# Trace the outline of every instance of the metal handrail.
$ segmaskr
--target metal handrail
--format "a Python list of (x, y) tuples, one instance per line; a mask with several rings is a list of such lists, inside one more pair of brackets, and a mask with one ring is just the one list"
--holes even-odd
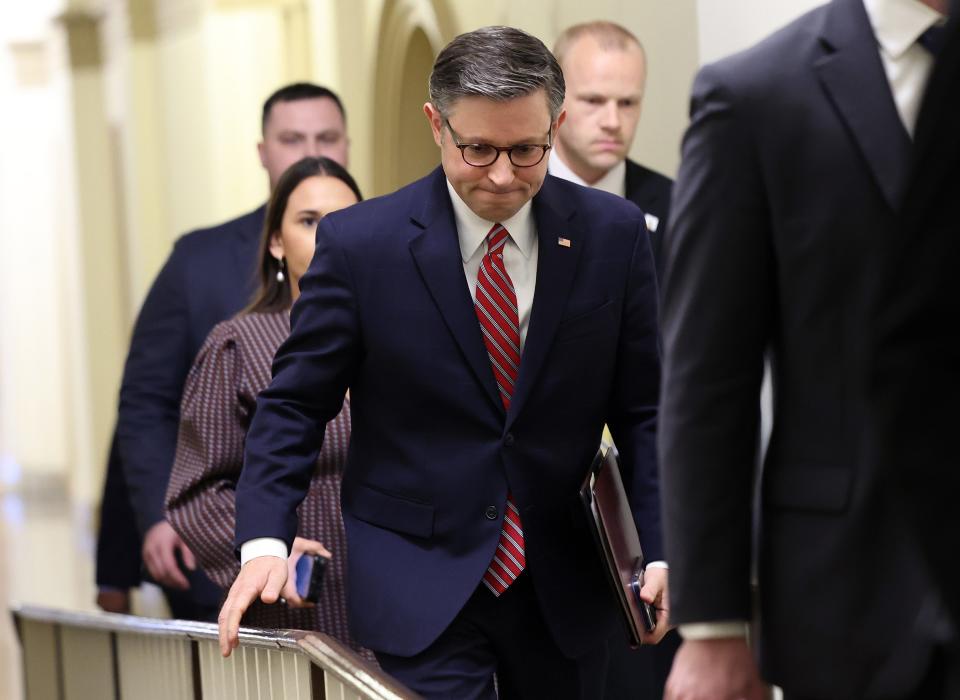
[[(10, 608), (14, 616), (22, 619), (115, 632), (124, 632), (205, 640), (218, 639), (218, 626), (213, 623), (183, 620), (152, 618), (105, 612), (84, 612), (30, 605), (15, 605)], [(296, 648), (301, 638), (310, 633), (296, 630), (275, 630), (241, 627), (239, 636), (242, 645), (276, 648)]]
[[(239, 633), (240, 646), (290, 651), (307, 657), (311, 663), (334, 675), (340, 681), (365, 698), (380, 700), (414, 700), (419, 697), (337, 640), (322, 633), (294, 630), (275, 630), (241, 627)], [(211, 623), (180, 620), (159, 619), (103, 612), (82, 612), (28, 605), (11, 606), (11, 611), (18, 624), (25, 621), (114, 633), (126, 633), (148, 636), (210, 642), (218, 639), (218, 625)]]

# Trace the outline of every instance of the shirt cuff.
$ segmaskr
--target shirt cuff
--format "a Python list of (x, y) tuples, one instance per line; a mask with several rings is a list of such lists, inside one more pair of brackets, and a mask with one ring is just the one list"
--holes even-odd
[(708, 640), (726, 638), (738, 638), (747, 637), (748, 632), (747, 623), (742, 621), (723, 621), (721, 622), (697, 623), (682, 624), (678, 626), (679, 633), (686, 640)]
[(272, 556), (284, 559), (288, 556), (286, 544), (283, 540), (269, 537), (262, 537), (253, 539), (243, 543), (240, 550), (241, 556), (241, 567), (252, 559), (264, 556)]
[(646, 564), (646, 568), (656, 568), (669, 569), (667, 562), (662, 560), (656, 560), (658, 561), (653, 561)]

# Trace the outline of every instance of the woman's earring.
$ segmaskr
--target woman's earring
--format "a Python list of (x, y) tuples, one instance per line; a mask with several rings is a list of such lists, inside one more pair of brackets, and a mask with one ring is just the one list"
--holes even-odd
[(278, 269), (276, 275), (276, 279), (278, 283), (283, 283), (285, 279), (284, 270), (284, 259), (282, 258), (277, 259)]

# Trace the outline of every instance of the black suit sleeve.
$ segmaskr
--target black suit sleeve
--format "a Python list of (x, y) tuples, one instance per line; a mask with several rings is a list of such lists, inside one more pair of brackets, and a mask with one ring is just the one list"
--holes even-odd
[(117, 437), (120, 456), (141, 535), (163, 518), (163, 503), (176, 445), (181, 393), (190, 365), (189, 312), (186, 283), (188, 255), (180, 241), (176, 246), (148, 293), (135, 325), (121, 385)]
[(699, 73), (693, 89), (690, 126), (684, 138), (681, 169), (675, 187), (669, 238), (665, 240), (666, 270), (664, 289), (663, 333), (665, 358), (659, 447), (666, 547), (671, 569), (672, 618), (680, 623), (750, 618), (751, 507), (759, 423), (759, 396), (775, 293), (766, 201), (752, 128), (742, 104), (708, 67)]

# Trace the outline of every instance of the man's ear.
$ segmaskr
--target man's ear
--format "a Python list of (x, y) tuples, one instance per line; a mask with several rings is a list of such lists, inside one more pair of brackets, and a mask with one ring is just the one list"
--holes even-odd
[(258, 154), (260, 159), (261, 165), (265, 168), (267, 167), (265, 150), (266, 150), (264, 141), (260, 141), (257, 145)]
[(275, 232), (271, 236), (268, 248), (271, 255), (278, 260), (282, 259), (285, 254), (283, 243), (279, 232)]
[(438, 109), (429, 101), (424, 104), (423, 110), (430, 124), (435, 142), (438, 146), (442, 146), (442, 117)]
[(566, 110), (562, 109), (555, 122), (555, 125), (552, 132), (552, 139), (555, 139), (557, 131), (565, 120), (566, 116)]

